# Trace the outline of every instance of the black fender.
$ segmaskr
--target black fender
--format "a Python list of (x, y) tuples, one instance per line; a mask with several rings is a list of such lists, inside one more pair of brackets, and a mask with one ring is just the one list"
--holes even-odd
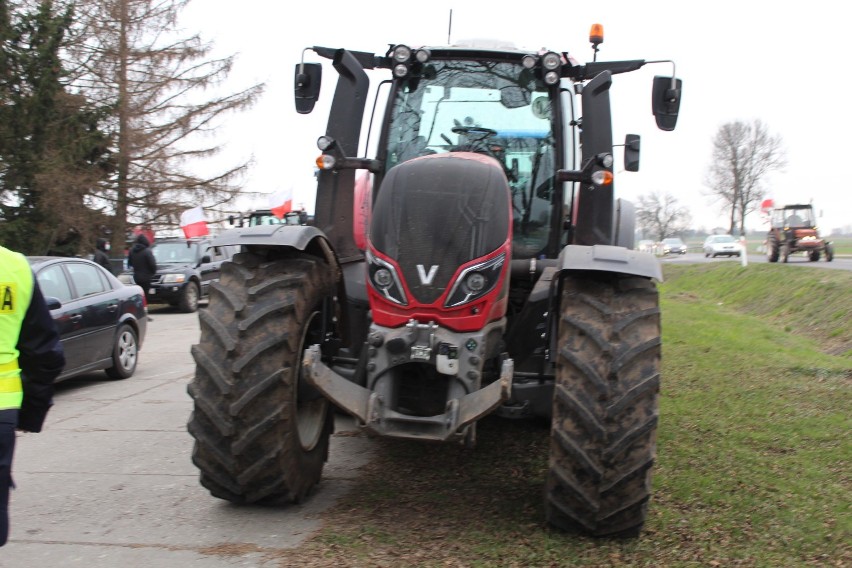
[[(365, 270), (362, 262), (356, 262), (352, 259), (346, 264), (342, 265), (327, 235), (317, 227), (308, 225), (260, 225), (227, 230), (214, 238), (212, 242), (213, 246), (238, 246), (242, 249), (272, 250), (296, 249), (324, 259), (334, 270), (337, 292), (335, 299), (341, 309), (339, 315), (341, 322), (340, 332), (346, 344), (359, 343), (361, 335), (366, 335), (367, 326), (361, 320), (366, 317), (367, 309), (353, 309), (366, 303), (366, 290), (361, 290), (365, 286), (362, 274)], [(361, 276), (359, 282), (353, 282), (347, 285), (346, 280), (354, 280), (348, 277), (344, 280), (344, 267), (349, 275)], [(364, 301), (360, 301), (363, 295)]]
[(660, 261), (653, 254), (641, 252), (618, 246), (602, 245), (585, 246), (581, 245), (567, 245), (560, 253), (558, 261), (558, 270), (563, 271), (598, 271), (646, 277), (663, 282), (662, 267)]
[(285, 225), (262, 225), (240, 228), (230, 229), (216, 236), (212, 241), (213, 246), (236, 246), (261, 249), (290, 248), (310, 253), (325, 259), (334, 269), (337, 281), (342, 283), (342, 276), (341, 265), (326, 235), (318, 227), (302, 225)]
[(236, 245), (278, 246), (290, 247), (305, 251), (314, 239), (321, 238), (328, 242), (328, 240), (322, 231), (313, 226), (297, 225), (274, 225), (270, 224), (230, 229), (214, 237), (212, 244), (216, 246)]

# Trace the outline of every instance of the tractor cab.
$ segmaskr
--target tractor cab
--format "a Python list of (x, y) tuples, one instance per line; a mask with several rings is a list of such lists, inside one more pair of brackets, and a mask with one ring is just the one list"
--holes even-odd
[(812, 229), (816, 227), (816, 221), (812, 206), (808, 205), (790, 205), (773, 210), (771, 221), (772, 228), (793, 229), (800, 229), (805, 228)]
[(573, 164), (572, 147), (558, 144), (554, 131), (559, 131), (552, 108), (551, 89), (534, 70), (523, 65), (521, 52), (492, 54), (490, 59), (480, 56), (475, 59), (466, 59), (470, 52), (431, 50), (427, 60), (413, 68), (399, 84), (393, 95), (387, 126), (378, 155), (386, 172), (403, 162), (423, 156), (456, 152), (471, 152), (486, 156), (497, 162), (508, 181), (510, 189), (513, 225), (513, 254), (515, 258), (529, 258), (546, 252), (561, 208), (554, 208), (555, 168), (566, 160)]

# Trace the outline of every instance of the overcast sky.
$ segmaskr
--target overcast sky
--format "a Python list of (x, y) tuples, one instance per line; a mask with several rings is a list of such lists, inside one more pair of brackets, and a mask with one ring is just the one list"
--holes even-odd
[[(181, 26), (215, 43), (217, 55), (238, 54), (228, 85), (236, 90), (258, 81), (268, 84), (263, 98), (252, 109), (229, 118), (219, 134), (228, 147), (221, 160), (254, 157), (255, 163), (245, 189), (266, 194), (293, 186), (296, 201), (313, 210), (313, 161), (317, 154), (315, 139), (324, 133), (333, 69), (324, 69), (324, 90), (313, 114), (299, 116), (293, 107), (293, 70), (305, 47), (316, 45), (384, 54), (389, 44), (442, 45), (447, 43), (452, 8), (452, 39), (491, 38), (507, 39), (520, 47), (566, 51), (580, 62), (592, 61), (588, 33), (591, 23), (602, 23), (606, 34), (598, 60), (673, 59), (684, 85), (679, 121), (675, 132), (657, 131), (651, 111), (651, 84), (654, 74), (670, 74), (671, 65), (648, 65), (640, 71), (615, 76), (612, 91), (615, 141), (632, 132), (642, 136), (641, 170), (616, 176), (617, 195), (631, 200), (655, 190), (672, 194), (691, 211), (696, 227), (728, 226), (717, 205), (708, 196), (704, 181), (716, 132), (724, 122), (762, 120), (783, 142), (789, 166), (768, 179), (769, 195), (779, 204), (814, 201), (823, 230), (852, 225), (852, 184), (847, 179), (848, 143), (852, 126), (848, 85), (849, 25), (842, 2), (815, 0), (805, 3), (788, 3), (722, 0), (700, 3), (652, 0), (525, 3), (432, 0), (424, 2), (365, 1), (361, 3), (336, 0), (301, 5), (267, 0), (194, 0), (184, 13)], [(748, 228), (763, 228), (757, 213), (747, 220)], [(256, 199), (245, 206), (266, 207), (266, 199)], [(308, 60), (327, 62), (308, 52)]]

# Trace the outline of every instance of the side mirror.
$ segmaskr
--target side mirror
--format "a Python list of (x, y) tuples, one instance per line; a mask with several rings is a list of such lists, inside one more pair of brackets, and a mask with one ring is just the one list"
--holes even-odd
[(680, 105), (682, 90), (682, 81), (671, 77), (659, 76), (655, 76), (653, 81), (652, 98), (652, 107), (658, 128), (665, 131), (671, 131), (675, 129)]
[(49, 296), (45, 296), (44, 298), (46, 306), (50, 310), (55, 310), (61, 308), (62, 305), (60, 301), (57, 297)]
[(206, 264), (211, 262), (211, 256), (209, 255), (203, 255), (201, 259), (200, 264)]
[(627, 134), (625, 138), (624, 155), (624, 168), (626, 171), (635, 172), (639, 171), (640, 157), (640, 136), (635, 134)]
[(294, 83), (295, 106), (298, 114), (309, 114), (313, 109), (315, 104), (318, 99), (321, 85), (322, 67), (320, 63), (301, 63), (296, 65)]

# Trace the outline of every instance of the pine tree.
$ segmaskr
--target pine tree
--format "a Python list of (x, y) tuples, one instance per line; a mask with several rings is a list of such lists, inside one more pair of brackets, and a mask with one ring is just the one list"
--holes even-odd
[(68, 94), (63, 83), (64, 72), (60, 55), (67, 30), (71, 24), (71, 10), (67, 7), (56, 10), (51, 0), (11, 8), (7, 2), (0, 2), (0, 39), (3, 47), (0, 59), (0, 177), (0, 242), (28, 254), (76, 253), (82, 238), (89, 238), (94, 214), (86, 205), (85, 193), (108, 168), (105, 137), (98, 127), (97, 113), (89, 108), (85, 98)]

